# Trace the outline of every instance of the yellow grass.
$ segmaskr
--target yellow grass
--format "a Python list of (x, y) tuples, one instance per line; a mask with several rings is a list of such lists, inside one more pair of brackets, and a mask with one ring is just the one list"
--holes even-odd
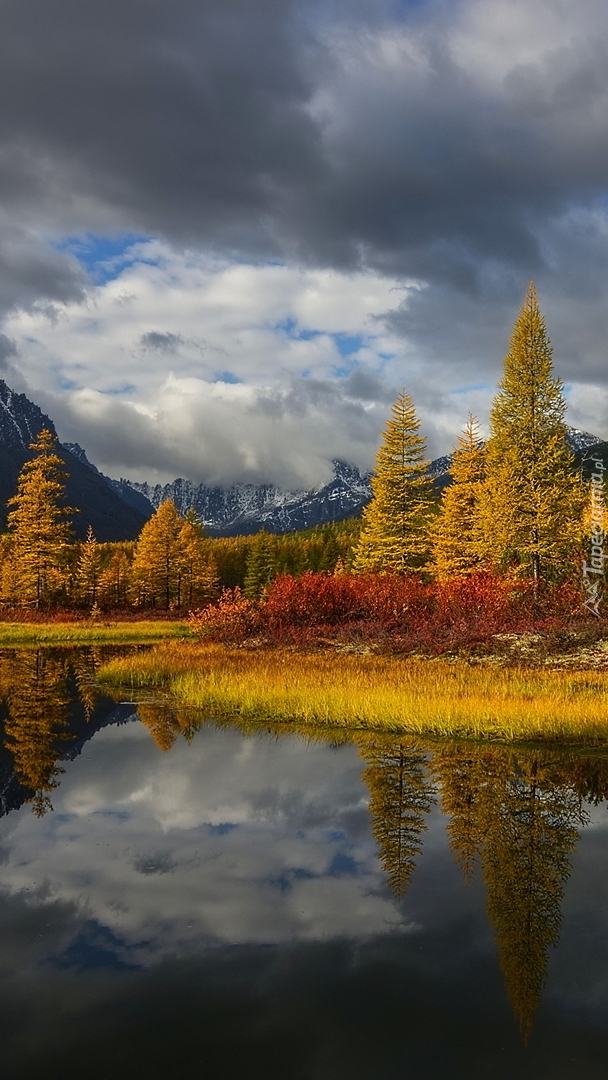
[(411, 733), (419, 735), (468, 737), (518, 741), (550, 740), (592, 742), (608, 740), (608, 677), (604, 673), (484, 667), (442, 660), (419, 660), (349, 654), (301, 653), (282, 651), (254, 652), (188, 643), (166, 643), (147, 653), (116, 659), (101, 668), (100, 677), (104, 683), (131, 687), (162, 686), (183, 705), (201, 708), (212, 714), (234, 713), (242, 718)]
[(157, 642), (164, 639), (189, 636), (190, 632), (186, 624), (181, 622), (143, 621), (125, 622), (76, 623), (72, 622), (38, 623), (0, 623), (0, 646), (60, 644), (119, 643)]

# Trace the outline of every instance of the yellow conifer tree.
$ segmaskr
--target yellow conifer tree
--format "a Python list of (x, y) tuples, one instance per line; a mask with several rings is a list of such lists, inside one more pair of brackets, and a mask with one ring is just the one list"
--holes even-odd
[(504, 365), (504, 374), (492, 407), (490, 439), (487, 448), (486, 480), (481, 502), (480, 556), (498, 568), (513, 567), (517, 572), (534, 578), (563, 576), (569, 570), (575, 552), (581, 541), (581, 523), (584, 501), (583, 486), (574, 469), (574, 457), (565, 440), (565, 403), (561, 382), (553, 376), (552, 351), (532, 281), (515, 325)]
[(356, 573), (369, 571), (403, 573), (420, 568), (424, 563), (428, 553), (428, 528), (431, 506), (432, 483), (428, 475), (428, 462), (425, 458), (425, 440), (418, 435), (419, 423), (412, 399), (404, 390), (392, 406), (392, 414), (384, 430), (382, 443), (377, 456), (375, 473), (372, 482), (372, 499), (363, 512), (363, 525), (354, 557), (353, 568)]
[(113, 552), (107, 564), (100, 574), (98, 591), (99, 601), (106, 608), (122, 608), (127, 607), (130, 576), (130, 561), (125, 549), (121, 547)]
[(190, 520), (185, 519), (178, 535), (180, 575), (179, 592), (177, 599), (177, 607), (186, 606), (191, 609), (195, 604), (201, 607), (213, 601), (219, 594), (219, 585), (216, 565), (212, 557), (206, 554), (202, 541), (201, 530)]
[(136, 544), (131, 572), (130, 587), (133, 600), (139, 606), (162, 606), (168, 609), (180, 602), (182, 572), (180, 535), (184, 521), (171, 499), (166, 499), (158, 508), (156, 512), (143, 527)]
[(468, 575), (480, 569), (481, 561), (479, 550), (479, 508), (483, 490), (485, 454), (480, 442), (479, 428), (475, 417), (469, 413), (467, 425), (453, 454), (450, 470), (453, 483), (443, 491), (440, 515), (432, 530), (433, 568), (435, 576), (441, 580)]
[(8, 502), (8, 506), (13, 507), (8, 516), (8, 524), (12, 537), (9, 571), (12, 579), (12, 587), (22, 603), (33, 603), (37, 606), (54, 598), (67, 583), (66, 561), (71, 537), (70, 516), (77, 511), (61, 505), (65, 492), (65, 477), (64, 463), (57, 453), (58, 442), (56, 437), (46, 428), (30, 446), (35, 456), (24, 464), (19, 475), (16, 494)]
[(80, 545), (80, 550), (76, 572), (76, 576), (78, 592), (82, 599), (92, 607), (96, 604), (98, 599), (101, 570), (101, 553), (91, 525), (89, 525), (85, 542)]

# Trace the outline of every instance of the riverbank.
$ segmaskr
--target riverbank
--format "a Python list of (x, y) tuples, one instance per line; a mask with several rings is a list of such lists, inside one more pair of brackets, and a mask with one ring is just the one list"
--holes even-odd
[(48, 645), (59, 644), (73, 645), (100, 644), (156, 643), (168, 638), (174, 639), (192, 637), (187, 623), (175, 621), (148, 620), (134, 621), (82, 621), (78, 622), (0, 622), (0, 647)]
[(160, 688), (182, 705), (204, 709), (207, 713), (255, 720), (432, 736), (518, 741), (549, 741), (608, 744), (608, 674), (595, 670), (584, 671), (495, 666), (441, 658), (406, 658), (334, 651), (252, 650), (184, 642), (168, 642), (148, 652), (112, 660), (100, 669), (98, 678), (105, 687)]

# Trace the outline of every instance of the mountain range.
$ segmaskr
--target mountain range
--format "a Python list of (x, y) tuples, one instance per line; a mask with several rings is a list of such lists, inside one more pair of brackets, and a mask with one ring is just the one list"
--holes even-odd
[[(287, 491), (270, 484), (236, 484), (226, 487), (210, 487), (181, 478), (162, 486), (106, 477), (89, 461), (83, 448), (78, 443), (63, 443), (59, 449), (68, 474), (66, 497), (68, 504), (80, 509), (73, 522), (77, 536), (84, 537), (90, 523), (99, 541), (134, 539), (145, 522), (164, 499), (171, 499), (183, 514), (193, 506), (210, 536), (226, 536), (252, 534), (263, 528), (268, 532), (283, 533), (358, 515), (371, 496), (371, 473), (364, 473), (354, 466), (338, 460), (333, 462), (333, 477), (329, 482), (316, 488)], [(14, 493), (19, 470), (29, 455), (29, 445), (44, 427), (56, 433), (52, 420), (24, 395), (15, 393), (0, 379), (0, 528), (5, 527), (7, 499)], [(592, 447), (608, 449), (608, 445), (591, 433), (570, 428), (566, 439), (581, 460)], [(450, 483), (451, 455), (444, 455), (431, 462), (429, 472), (438, 490)]]

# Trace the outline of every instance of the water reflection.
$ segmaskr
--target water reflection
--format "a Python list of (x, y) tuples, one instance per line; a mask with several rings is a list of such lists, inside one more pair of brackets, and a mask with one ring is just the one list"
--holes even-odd
[[(528, 1043), (547, 979), (548, 962), (559, 940), (565, 893), (577, 844), (608, 791), (608, 758), (598, 754), (403, 740), (359, 733), (355, 738), (281, 728), (210, 724), (192, 711), (145, 701), (135, 708), (96, 695), (93, 676), (106, 650), (4, 650), (0, 654), (0, 699), (4, 721), (4, 743), (0, 758), (1, 816), (29, 802), (40, 823), (12, 813), (0, 843), (6, 847), (3, 878), (5, 894), (72, 911), (78, 930), (43, 961), (63, 971), (106, 965), (118, 973), (138, 971), (221, 944), (251, 948), (291, 942), (359, 941), (364, 951), (390, 940), (394, 958), (419, 934), (437, 904), (445, 926), (456, 907), (467, 927), (480, 883), (506, 989), (524, 1041)], [(439, 959), (428, 949), (417, 982), (419, 995), (434, 964), (444, 985), (450, 981), (458, 946), (445, 939)], [(439, 856), (443, 835), (464, 886), (459, 894)], [(471, 994), (472, 953), (459, 994)], [(370, 1065), (369, 1076), (398, 1076), (399, 1072)], [(91, 747), (78, 774), (66, 765)]]

